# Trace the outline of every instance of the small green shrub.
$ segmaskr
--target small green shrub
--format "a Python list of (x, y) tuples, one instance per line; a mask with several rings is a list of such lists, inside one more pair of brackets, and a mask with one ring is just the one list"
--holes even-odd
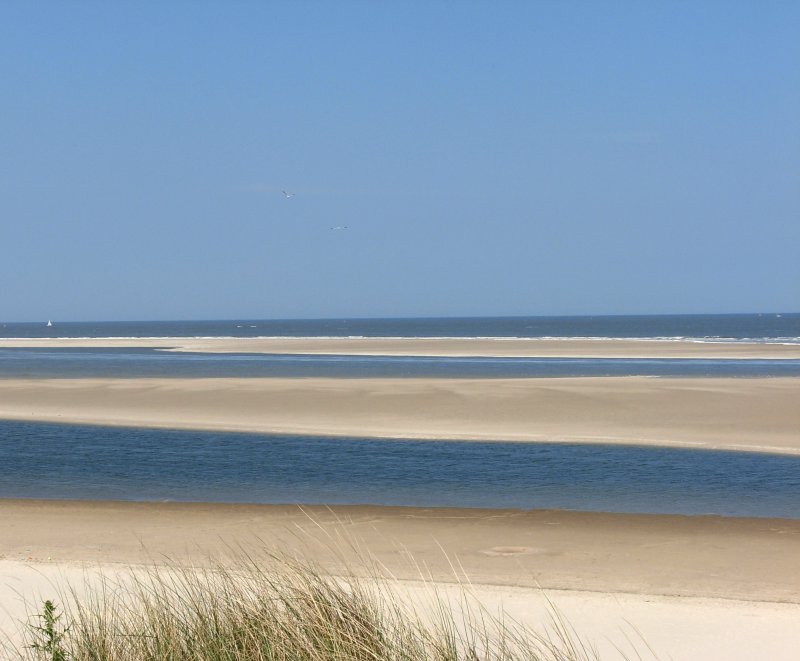
[(51, 600), (46, 600), (43, 604), (42, 611), (36, 616), (40, 622), (30, 625), (33, 640), (29, 643), (29, 649), (33, 650), (38, 657), (50, 661), (66, 661), (67, 656), (63, 646), (63, 641), (68, 631), (68, 627), (59, 631), (59, 623), (63, 616), (56, 614), (56, 607)]

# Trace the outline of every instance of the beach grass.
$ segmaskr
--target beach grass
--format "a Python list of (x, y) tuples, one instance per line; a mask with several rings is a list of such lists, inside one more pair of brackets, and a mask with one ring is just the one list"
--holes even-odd
[(73, 585), (60, 594), (60, 599), (42, 603), (26, 625), (25, 640), (10, 650), (14, 658), (55, 661), (167, 660), (328, 661), (587, 661), (600, 658), (594, 648), (581, 639), (555, 609), (545, 630), (535, 631), (497, 613), (490, 612), (470, 596), (469, 586), (464, 584), (455, 603), (441, 594), (432, 583), (425, 586), (426, 598), (404, 596), (390, 578), (371, 571), (332, 576), (303, 560), (270, 554), (266, 557), (240, 556), (235, 562), (201, 567), (186, 567), (170, 563), (129, 570), (118, 577), (96, 576), (82, 590)]

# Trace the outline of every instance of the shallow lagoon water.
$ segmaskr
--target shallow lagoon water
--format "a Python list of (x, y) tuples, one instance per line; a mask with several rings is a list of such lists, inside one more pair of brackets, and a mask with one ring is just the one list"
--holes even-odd
[(599, 445), (387, 440), (286, 436), (48, 424), (0, 421), (0, 498), (111, 499), (141, 501), (194, 501), (213, 502), (400, 505), (429, 507), (548, 508), (602, 511), (800, 518), (800, 457), (750, 453)]
[(603, 376), (724, 377), (800, 377), (800, 359), (755, 359), (511, 358), (408, 356), (304, 355), (208, 353), (172, 352), (146, 348), (0, 348), (0, 378), (152, 378), (267, 377), (400, 378), (404, 377), (431, 378), (517, 378)]

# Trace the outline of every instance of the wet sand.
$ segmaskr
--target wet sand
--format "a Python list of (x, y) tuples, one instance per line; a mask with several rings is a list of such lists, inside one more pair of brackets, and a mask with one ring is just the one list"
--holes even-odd
[(210, 555), (234, 555), (237, 548), (281, 548), (295, 550), (337, 572), (359, 557), (350, 546), (353, 541), (399, 578), (418, 579), (421, 571), (438, 581), (456, 580), (451, 562), (455, 558), (471, 581), (488, 584), (561, 589), (800, 602), (800, 520), (619, 514), (588, 512), (361, 506), (315, 506), (121, 502), (94, 501), (0, 500), (0, 557), (7, 560), (68, 562), (141, 563), (163, 556), (196, 562)]
[(588, 377), (549, 379), (333, 379), (327, 378), (103, 379), (0, 379), (0, 419), (129, 426), (220, 430), (332, 436), (607, 443), (707, 448), (800, 454), (800, 378), (745, 379), (703, 378)]
[(189, 352), (234, 353), (432, 356), (538, 357), (655, 358), (800, 359), (800, 345), (748, 343), (744, 342), (709, 342), (608, 339), (463, 338), (278, 338), (116, 338), (0, 339), (0, 348), (38, 347), (43, 348), (115, 347), (152, 348)]

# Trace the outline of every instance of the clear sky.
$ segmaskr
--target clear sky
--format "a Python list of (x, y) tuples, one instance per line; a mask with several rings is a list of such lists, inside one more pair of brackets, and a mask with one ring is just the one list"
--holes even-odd
[(800, 311), (800, 2), (569, 2), (246, 2), (242, 1), (6, 2), (0, 4), (0, 313), (2, 321), (494, 315)]

